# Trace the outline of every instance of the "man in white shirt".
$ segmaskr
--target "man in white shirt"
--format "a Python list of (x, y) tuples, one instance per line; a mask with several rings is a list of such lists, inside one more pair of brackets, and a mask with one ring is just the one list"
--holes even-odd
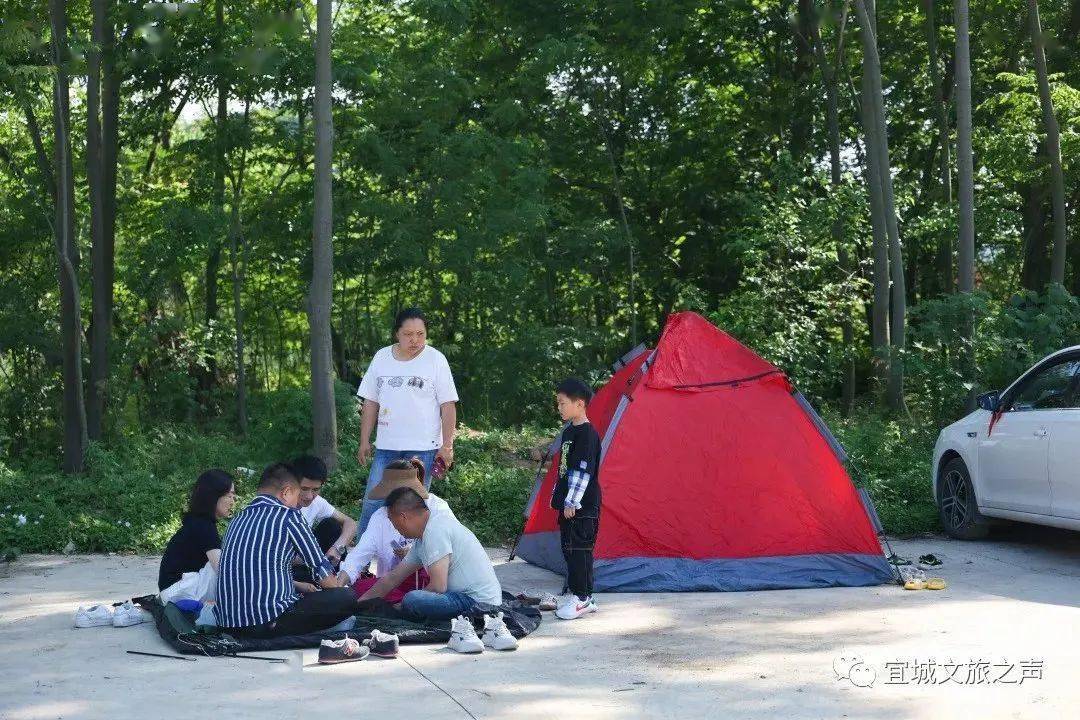
[[(453, 462), (453, 450), (458, 396), (449, 364), (443, 354), (427, 343), (427, 326), (423, 315), (416, 307), (398, 313), (394, 328), (395, 344), (378, 350), (372, 360), (356, 393), (362, 401), (361, 436), (357, 457), (361, 464), (371, 463), (359, 524), (359, 534), (364, 532), (372, 515), (382, 504), (369, 495), (381, 480), (384, 469), (391, 461), (418, 457), (425, 467), (428, 487), (436, 457), (448, 468)], [(377, 430), (373, 449), (370, 439), (372, 430)]]
[[(346, 554), (347, 544), (356, 534), (357, 524), (355, 520), (339, 511), (320, 494), (328, 476), (326, 465), (318, 458), (308, 454), (296, 458), (290, 463), (300, 480), (299, 510), (306, 525), (311, 529), (327, 558), (336, 566)], [(294, 567), (294, 576), (298, 591), (308, 593), (317, 590), (303, 567)]]
[[(411, 544), (391, 523), (385, 507), (381, 507), (372, 515), (367, 528), (356, 545), (342, 563), (337, 578), (338, 586), (352, 585), (359, 595), (367, 591), (377, 580), (389, 574), (407, 554)], [(400, 487), (412, 488), (423, 500), (433, 514), (447, 514), (453, 517), (453, 513), (446, 501), (427, 491), (419, 477), (420, 469), (403, 461), (397, 461), (387, 468), (379, 485), (373, 492), (372, 499), (383, 500), (393, 491)], [(399, 602), (406, 592), (422, 587), (421, 581), (427, 582), (426, 572), (421, 571), (416, 575), (407, 577), (399, 587), (384, 597), (389, 602)], [(376, 563), (375, 577), (361, 580), (362, 575), (373, 559)]]

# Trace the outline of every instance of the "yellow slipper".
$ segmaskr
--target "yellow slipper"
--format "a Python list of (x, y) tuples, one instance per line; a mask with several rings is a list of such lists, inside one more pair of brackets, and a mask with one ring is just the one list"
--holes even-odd
[(926, 589), (927, 585), (926, 581), (920, 580), (909, 580), (905, 582), (904, 587), (905, 590), (921, 590)]
[(944, 579), (935, 577), (927, 579), (925, 583), (926, 589), (931, 590), (942, 590), (946, 588), (946, 583)]

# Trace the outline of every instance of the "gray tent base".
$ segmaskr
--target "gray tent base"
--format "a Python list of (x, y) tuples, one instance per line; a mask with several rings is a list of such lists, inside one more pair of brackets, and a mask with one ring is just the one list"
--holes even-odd
[[(812, 554), (767, 557), (702, 559), (649, 557), (632, 557), (612, 559), (595, 559), (594, 564), (594, 589), (599, 592), (703, 592), (872, 586), (893, 581), (893, 571), (883, 555), (875, 554), (818, 553)], [(561, 575), (567, 573), (558, 531), (525, 534), (519, 541), (518, 554), (527, 561)]]

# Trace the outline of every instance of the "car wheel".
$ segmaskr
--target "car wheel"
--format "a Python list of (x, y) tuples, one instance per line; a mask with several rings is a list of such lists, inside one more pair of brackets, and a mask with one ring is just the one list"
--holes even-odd
[(962, 459), (957, 457), (949, 461), (941, 471), (938, 484), (938, 502), (940, 521), (945, 531), (949, 536), (959, 539), (971, 540), (985, 537), (989, 530), (989, 523), (978, 511), (974, 489), (968, 470)]

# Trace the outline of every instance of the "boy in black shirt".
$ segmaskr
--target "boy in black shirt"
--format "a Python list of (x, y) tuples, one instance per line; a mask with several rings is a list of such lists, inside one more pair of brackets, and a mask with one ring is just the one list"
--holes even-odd
[(569, 594), (562, 598), (555, 614), (562, 619), (575, 619), (598, 609), (592, 597), (593, 573), (593, 549), (598, 529), (601, 501), (601, 493), (598, 475), (600, 456), (600, 437), (588, 420), (586, 408), (593, 394), (590, 388), (580, 380), (571, 378), (563, 381), (556, 387), (558, 411), (563, 420), (570, 423), (564, 431), (561, 440), (561, 468), (551, 501), (552, 508), (559, 512), (561, 543), (568, 570), (567, 579)]

